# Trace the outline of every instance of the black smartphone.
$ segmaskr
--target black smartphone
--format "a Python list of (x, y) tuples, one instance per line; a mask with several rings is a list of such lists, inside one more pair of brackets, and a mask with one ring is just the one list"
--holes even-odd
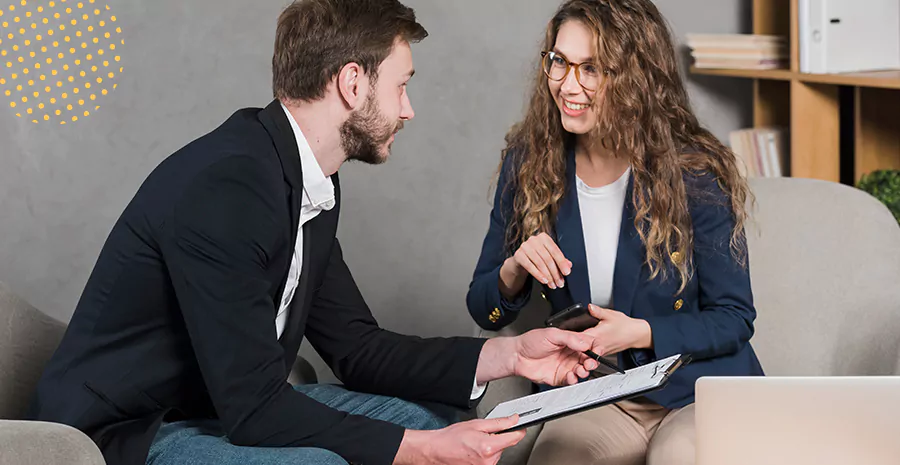
[(580, 303), (576, 304), (561, 311), (548, 318), (545, 322), (545, 326), (549, 327), (553, 327), (565, 330), (579, 332), (597, 325), (600, 321), (590, 314), (589, 309)]

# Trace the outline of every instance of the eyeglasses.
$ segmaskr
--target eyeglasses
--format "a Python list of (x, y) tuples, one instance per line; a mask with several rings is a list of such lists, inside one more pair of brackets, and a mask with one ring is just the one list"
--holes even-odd
[(591, 62), (577, 63), (571, 63), (565, 56), (560, 53), (549, 51), (545, 51), (541, 53), (542, 59), (542, 68), (544, 72), (551, 80), (558, 81), (564, 80), (568, 75), (571, 69), (574, 68), (576, 80), (586, 91), (594, 91), (598, 89), (601, 83), (601, 70), (597, 65)]

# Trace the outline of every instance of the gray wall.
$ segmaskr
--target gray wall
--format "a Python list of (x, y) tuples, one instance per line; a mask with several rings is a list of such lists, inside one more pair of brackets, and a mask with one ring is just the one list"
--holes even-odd
[[(269, 64), (276, 16), (286, 1), (250, 2), (234, 0), (155, 1), (110, 0), (126, 43), (120, 49), (125, 72), (117, 78), (118, 88), (103, 99), (102, 109), (74, 124), (31, 123), (30, 118), (17, 118), (5, 99), (0, 114), (0, 279), (41, 309), (64, 321), (69, 318), (109, 229), (142, 180), (163, 157), (225, 120), (236, 107), (265, 105), (269, 100)], [(409, 90), (417, 116), (398, 137), (390, 163), (380, 167), (348, 165), (342, 171), (344, 206), (339, 232), (348, 262), (380, 323), (393, 330), (430, 336), (472, 333), (463, 300), (487, 224), (491, 180), (507, 128), (522, 114), (526, 86), (546, 21), (559, 3), (555, 0), (453, 0), (408, 0), (432, 36), (413, 48), (417, 74)], [(688, 79), (698, 116), (721, 138), (750, 121), (750, 86), (741, 80)], [(657, 0), (680, 40), (686, 32), (745, 32), (749, 30), (749, 0)]]

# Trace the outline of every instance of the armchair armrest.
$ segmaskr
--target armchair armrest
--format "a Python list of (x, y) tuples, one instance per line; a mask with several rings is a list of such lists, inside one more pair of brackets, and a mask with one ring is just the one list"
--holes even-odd
[(99, 449), (89, 437), (80, 431), (67, 425), (47, 422), (0, 420), (0, 451), (4, 451), (0, 457), (0, 465), (105, 465), (105, 461)]
[(316, 384), (318, 381), (316, 371), (310, 362), (298, 354), (294, 364), (292, 371), (289, 376), (288, 381), (291, 385), (310, 384)]

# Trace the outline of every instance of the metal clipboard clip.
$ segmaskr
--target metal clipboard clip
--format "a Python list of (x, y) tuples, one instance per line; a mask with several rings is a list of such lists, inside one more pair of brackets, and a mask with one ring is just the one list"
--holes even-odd
[(651, 378), (654, 378), (661, 374), (668, 376), (672, 374), (676, 370), (682, 366), (687, 364), (692, 358), (688, 355), (684, 355), (670, 365), (665, 371), (661, 371), (661, 365), (657, 364), (654, 368), (654, 372)]

